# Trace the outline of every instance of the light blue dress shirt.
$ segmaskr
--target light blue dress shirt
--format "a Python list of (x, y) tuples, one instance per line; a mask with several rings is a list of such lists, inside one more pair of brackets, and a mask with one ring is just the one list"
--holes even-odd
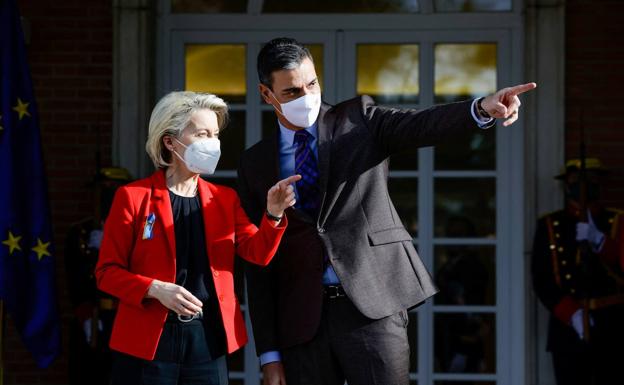
[[(295, 158), (296, 146), (294, 142), (295, 131), (289, 129), (285, 127), (278, 121), (280, 132), (279, 151), (280, 175), (280, 179), (284, 179), (295, 174)], [(318, 125), (315, 121), (313, 125), (305, 129), (313, 138), (309, 144), (314, 155), (318, 163)], [(338, 285), (340, 282), (331, 264), (329, 264), (323, 275), (323, 279), (322, 281), (324, 285)], [(295, 185), (295, 191), (296, 197), (298, 200), (298, 194)]]
[[(295, 174), (295, 158), (296, 146), (294, 142), (295, 131), (289, 129), (283, 126), (278, 120), (280, 131), (279, 151), (280, 175), (280, 179), (286, 178)], [(322, 280), (324, 285), (339, 285), (340, 281), (330, 263), (324, 272)], [(314, 138), (310, 144), (312, 150), (318, 162), (318, 125), (316, 121), (313, 125), (305, 129)], [(273, 362), (281, 361), (281, 354), (277, 351), (269, 351), (261, 354), (259, 358), (261, 366)], [(471, 105), (471, 115), (480, 128), (486, 129), (493, 120), (493, 118), (487, 119), (481, 119), (476, 113), (476, 98)], [(298, 199), (297, 189), (295, 185), (295, 194)]]

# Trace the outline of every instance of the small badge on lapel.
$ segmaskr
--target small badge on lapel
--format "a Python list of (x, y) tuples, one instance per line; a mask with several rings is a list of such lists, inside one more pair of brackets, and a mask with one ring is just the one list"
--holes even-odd
[(152, 239), (153, 233), (153, 226), (156, 219), (156, 217), (154, 213), (150, 213), (147, 218), (144, 227), (142, 239), (147, 240)]

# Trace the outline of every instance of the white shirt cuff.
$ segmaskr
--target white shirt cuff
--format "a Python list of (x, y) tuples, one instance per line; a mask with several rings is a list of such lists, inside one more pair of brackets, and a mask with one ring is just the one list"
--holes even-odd
[(470, 111), (473, 118), (479, 127), (479, 128), (483, 129), (487, 129), (494, 119), (494, 118), (491, 117), (487, 119), (483, 119), (481, 118), (475, 113), (476, 109), (476, 104), (478, 99), (474, 99), (471, 105)]
[(262, 353), (259, 358), (260, 362), (260, 366), (263, 366), (269, 363), (282, 361), (281, 360), (281, 354), (277, 351), (269, 351)]

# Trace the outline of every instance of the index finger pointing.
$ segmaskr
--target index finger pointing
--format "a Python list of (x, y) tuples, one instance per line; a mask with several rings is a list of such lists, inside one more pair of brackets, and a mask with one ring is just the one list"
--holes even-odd
[(281, 181), (277, 183), (280, 185), (287, 186), (298, 181), (302, 178), (301, 175), (299, 175), (297, 174), (284, 179)]
[(508, 92), (514, 95), (518, 95), (525, 92), (535, 89), (537, 86), (537, 84), (533, 82), (529, 83), (528, 83), (511, 87)]

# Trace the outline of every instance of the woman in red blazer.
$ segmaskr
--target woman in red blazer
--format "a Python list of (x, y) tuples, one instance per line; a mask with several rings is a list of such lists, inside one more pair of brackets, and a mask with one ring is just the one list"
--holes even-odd
[(267, 196), (267, 214), (258, 228), (251, 223), (241, 207), (236, 192), (229, 188), (209, 183), (200, 178), (200, 174), (212, 174), (220, 155), (220, 144), (217, 138), (227, 121), (227, 107), (223, 100), (213, 95), (188, 92), (172, 92), (159, 101), (151, 115), (146, 149), (158, 170), (151, 176), (120, 188), (117, 192), (105, 226), (96, 273), (98, 288), (120, 299), (109, 347), (117, 352), (113, 365), (112, 384), (227, 384), (225, 354), (237, 350), (247, 342), (245, 326), (234, 291), (233, 270), (235, 253), (258, 265), (267, 265), (275, 253), (287, 223), (283, 210), (295, 203), (292, 183), (301, 177), (296, 176), (280, 181), (269, 190)]

